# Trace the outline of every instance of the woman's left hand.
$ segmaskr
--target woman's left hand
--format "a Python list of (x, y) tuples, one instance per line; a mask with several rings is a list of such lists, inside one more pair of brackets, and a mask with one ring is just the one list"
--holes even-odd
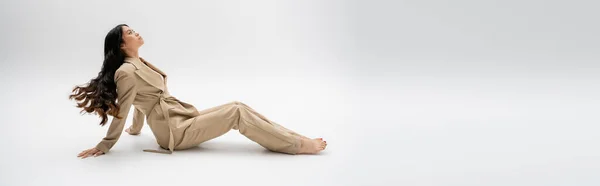
[(89, 149), (85, 150), (78, 154), (78, 157), (81, 157), (83, 159), (89, 156), (95, 156), (93, 157), (99, 156), (104, 154), (103, 152), (99, 150), (94, 147), (94, 148)]

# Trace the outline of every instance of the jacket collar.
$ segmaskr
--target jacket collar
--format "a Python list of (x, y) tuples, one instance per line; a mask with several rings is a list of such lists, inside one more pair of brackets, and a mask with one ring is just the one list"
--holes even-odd
[[(167, 74), (162, 71), (155, 66), (150, 63), (142, 58), (138, 58), (126, 57), (124, 61), (130, 63), (134, 65), (136, 69), (135, 74), (137, 74), (142, 79), (151, 85), (163, 91), (165, 91), (167, 79)], [(157, 81), (153, 79), (147, 70), (143, 70), (142, 66), (146, 66), (162, 75), (164, 79), (164, 84), (162, 85)]]
[(124, 62), (133, 64), (136, 69), (137, 70), (138, 70), (142, 67), (142, 63), (140, 59), (138, 59), (131, 57), (125, 57)]

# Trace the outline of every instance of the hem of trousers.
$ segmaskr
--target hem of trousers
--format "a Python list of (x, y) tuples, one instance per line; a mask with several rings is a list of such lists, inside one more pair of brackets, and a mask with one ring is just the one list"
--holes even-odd
[(298, 154), (300, 152), (302, 141), (301, 142), (302, 138), (299, 136), (292, 135), (296, 138), (295, 142), (296, 140), (296, 144), (294, 144), (295, 146), (294, 151), (291, 153), (294, 155)]

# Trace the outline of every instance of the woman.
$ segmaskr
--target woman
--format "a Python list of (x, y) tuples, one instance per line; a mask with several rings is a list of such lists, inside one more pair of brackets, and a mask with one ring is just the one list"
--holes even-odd
[(103, 65), (97, 77), (93, 79), (85, 86), (76, 86), (69, 98), (79, 101), (77, 107), (88, 113), (98, 114), (102, 119), (99, 125), (103, 126), (107, 121), (107, 115), (112, 115), (113, 119), (104, 138), (94, 147), (83, 151), (77, 156), (83, 158), (105, 154), (114, 146), (121, 134), (131, 106), (135, 107), (132, 125), (125, 131), (132, 135), (139, 134), (143, 126), (144, 116), (156, 139), (159, 146), (166, 150), (157, 150), (147, 149), (143, 151), (171, 154), (175, 150), (181, 150), (190, 148), (222, 135), (232, 129), (237, 130), (251, 140), (271, 151), (289, 154), (314, 154), (324, 150), (327, 144), (322, 138), (311, 139), (296, 133), (266, 118), (247, 105), (236, 101), (199, 111), (191, 104), (181, 101), (170, 95), (167, 86), (167, 75), (159, 69), (138, 55), (138, 48), (145, 43), (143, 38), (126, 24), (121, 24), (110, 30), (105, 38), (104, 57)]

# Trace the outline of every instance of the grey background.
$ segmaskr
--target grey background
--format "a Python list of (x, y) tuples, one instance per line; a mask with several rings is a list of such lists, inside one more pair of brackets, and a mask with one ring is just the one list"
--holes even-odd
[[(600, 163), (598, 113), (600, 84), (598, 1), (552, 1), (530, 0), (513, 1), (437, 0), (407, 1), (314, 1), (265, 0), (247, 1), (45, 1), (0, 1), (0, 69), (1, 77), (0, 138), (0, 185), (165, 185), (449, 185), (599, 185)], [(324, 137), (330, 146), (319, 156), (293, 156), (270, 153), (234, 131), (191, 150), (168, 155), (145, 153), (140, 149), (157, 147), (151, 132), (146, 125), (140, 136), (130, 136), (125, 133), (109, 154), (89, 159), (76, 159), (78, 153), (97, 144), (105, 134), (107, 127), (98, 127), (99, 118), (94, 115), (82, 115), (67, 97), (73, 87), (87, 82), (99, 72), (102, 61), (103, 40), (108, 30), (120, 23), (127, 23), (145, 38), (140, 55), (169, 74), (169, 89), (173, 95), (202, 109), (236, 100), (244, 102), (271, 119), (310, 137)]]

